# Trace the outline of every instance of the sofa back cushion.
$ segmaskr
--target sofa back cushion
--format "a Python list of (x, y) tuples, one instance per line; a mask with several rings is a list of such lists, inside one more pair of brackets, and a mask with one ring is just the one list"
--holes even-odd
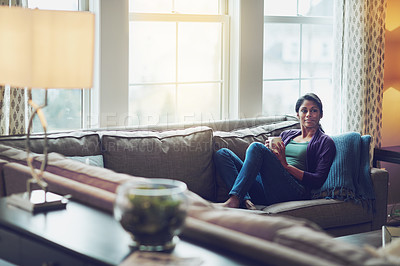
[[(75, 131), (73, 132), (48, 134), (48, 152), (56, 152), (68, 156), (80, 156), (99, 155), (101, 154), (100, 143), (100, 138), (96, 132), (88, 131)], [(5, 136), (0, 138), (0, 144), (16, 147), (22, 149), (26, 149), (26, 136)], [(44, 140), (44, 134), (32, 134), (30, 137), (30, 150), (35, 153), (43, 154)]]
[(188, 129), (158, 132), (150, 131), (136, 131), (132, 132), (122, 131), (107, 131), (101, 132), (102, 145), (104, 160), (104, 166), (115, 171), (137, 176), (156, 178), (167, 178), (179, 180), (185, 182), (190, 190), (209, 200), (215, 200), (215, 193), (216, 189), (215, 180), (213, 176), (212, 147), (212, 129), (207, 127), (196, 127)]

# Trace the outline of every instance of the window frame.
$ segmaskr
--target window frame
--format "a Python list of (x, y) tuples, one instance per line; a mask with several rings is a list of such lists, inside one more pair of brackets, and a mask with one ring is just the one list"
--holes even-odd
[(324, 77), (314, 78), (302, 78), (301, 74), (302, 66), (302, 47), (303, 49), (302, 40), (302, 29), (303, 29), (302, 25), (333, 25), (333, 18), (325, 17), (321, 17), (311, 16), (307, 17), (303, 16), (270, 16), (266, 15), (264, 18), (264, 25), (269, 23), (271, 24), (275, 23), (284, 24), (295, 24), (300, 26), (299, 36), (300, 44), (300, 49), (299, 54), (300, 58), (299, 63), (299, 78), (277, 78), (273, 79), (269, 78), (263, 78), (263, 82), (268, 81), (288, 81), (299, 80), (299, 89), (301, 92), (301, 81), (306, 80), (327, 79), (328, 77), (322, 78)]
[[(147, 13), (129, 12), (129, 22), (133, 22), (137, 21), (142, 22), (173, 22), (177, 23), (184, 22), (188, 22), (221, 23), (221, 72), (219, 80), (196, 81), (180, 82), (175, 76), (175, 81), (171, 82), (137, 82), (131, 83), (129, 80), (128, 89), (132, 86), (164, 85), (174, 85), (176, 92), (179, 85), (188, 84), (203, 84), (208, 83), (217, 84), (221, 84), (219, 93), (220, 97), (219, 110), (219, 115), (218, 119), (221, 119), (229, 113), (229, 73), (230, 65), (229, 67), (230, 43), (230, 18), (227, 14), (227, 0), (220, 0), (219, 9), (219, 15), (213, 14), (191, 14), (169, 13)], [(188, 121), (180, 121), (180, 117), (175, 117), (178, 123), (186, 122)], [(178, 73), (178, 64), (175, 65), (176, 73)], [(178, 52), (174, 61), (178, 62)], [(179, 113), (177, 106), (175, 106), (177, 111)]]

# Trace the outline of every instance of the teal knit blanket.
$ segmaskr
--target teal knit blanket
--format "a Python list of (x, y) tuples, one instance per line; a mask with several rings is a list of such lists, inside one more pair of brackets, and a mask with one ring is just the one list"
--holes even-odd
[(326, 181), (320, 189), (312, 191), (312, 198), (340, 199), (345, 201), (352, 200), (358, 203), (367, 203), (369, 208), (374, 205), (375, 196), (372, 181), (370, 175), (370, 156), (369, 151), (371, 136), (367, 135), (362, 136), (356, 132), (351, 132), (338, 135), (332, 137), (336, 147), (336, 155)]

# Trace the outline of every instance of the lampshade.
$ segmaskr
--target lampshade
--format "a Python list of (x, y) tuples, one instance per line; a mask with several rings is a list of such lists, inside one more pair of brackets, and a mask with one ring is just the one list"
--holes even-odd
[(59, 11), (31, 9), (15, 7), (0, 7), (0, 85), (9, 85), (15, 87), (42, 88), (92, 88), (93, 79), (94, 37), (94, 14), (87, 12)]

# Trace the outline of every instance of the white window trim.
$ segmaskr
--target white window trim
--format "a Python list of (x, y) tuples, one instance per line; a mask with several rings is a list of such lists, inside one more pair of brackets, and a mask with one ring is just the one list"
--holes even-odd
[[(221, 79), (219, 80), (198, 81), (182, 82), (178, 81), (172, 82), (151, 82), (129, 83), (129, 86), (148, 85), (176, 85), (174, 86), (185, 84), (204, 84), (211, 83), (215, 84), (217, 83), (222, 84), (219, 94), (220, 94), (220, 119), (228, 116), (229, 112), (229, 54), (230, 44), (229, 40), (230, 32), (230, 19), (223, 7), (227, 5), (221, 2), (221, 15), (188, 14), (180, 14), (174, 13), (170, 14), (160, 13), (137, 13), (133, 12), (129, 13), (129, 21), (147, 21), (170, 22), (213, 22), (222, 24), (222, 37), (221, 54), (222, 58), (221, 67)], [(175, 61), (179, 61), (177, 57)]]
[(94, 83), (91, 91), (90, 108), (90, 112), (91, 116), (87, 118), (89, 128), (101, 128), (125, 126), (128, 116), (128, 72), (129, 62), (128, 58), (129, 50), (129, 9), (128, 0), (110, 1), (104, 1), (90, 0), (90, 6), (91, 10), (95, 15), (95, 39), (95, 54)]
[(228, 118), (232, 119), (257, 117), (262, 115), (263, 66), (263, 43), (264, 25), (263, 21), (264, 17), (264, 0), (231, 0), (229, 3), (229, 12), (233, 21), (231, 29), (231, 54), (230, 61), (231, 67), (230, 92), (229, 99), (230, 105)]

